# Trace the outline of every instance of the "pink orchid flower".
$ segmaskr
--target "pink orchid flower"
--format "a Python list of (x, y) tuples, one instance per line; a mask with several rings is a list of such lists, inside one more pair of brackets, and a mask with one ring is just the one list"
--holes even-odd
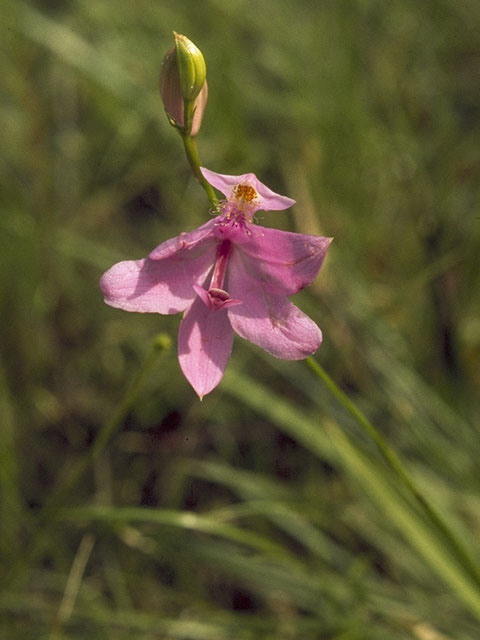
[(302, 359), (312, 354), (321, 344), (322, 336), (319, 326), (286, 298), (312, 283), (322, 264), (331, 239), (261, 227), (252, 222), (257, 210), (283, 210), (293, 205), (295, 201), (272, 191), (250, 173), (237, 176), (224, 175), (202, 168), (204, 178), (227, 197), (218, 207), (218, 215), (193, 231), (184, 233), (161, 244), (144, 259), (117, 263), (102, 276), (100, 285), (108, 305), (130, 311), (169, 314), (184, 312), (179, 331), (178, 346), (179, 363), (185, 376), (201, 399), (219, 384), (231, 353), (234, 332), (278, 358), (290, 360)]

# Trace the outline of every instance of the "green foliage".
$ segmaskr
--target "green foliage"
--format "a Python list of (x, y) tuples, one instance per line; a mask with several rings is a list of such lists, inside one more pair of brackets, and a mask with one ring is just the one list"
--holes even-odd
[(204, 194), (190, 175), (178, 134), (168, 125), (157, 90), (160, 62), (173, 43), (172, 30), (185, 34), (201, 48), (206, 60), (210, 96), (198, 142), (204, 165), (223, 174), (252, 171), (274, 189), (298, 200), (293, 212), (264, 214), (261, 224), (336, 237), (318, 281), (297, 300), (322, 328), (325, 342), (315, 357), (371, 420), (403, 462), (417, 484), (478, 563), (479, 516), (480, 254), (480, 132), (478, 59), (480, 7), (475, 1), (345, 0), (253, 2), (249, 0), (174, 1), (5, 0), (0, 49), (2, 122), (0, 250), (0, 638), (300, 640), (476, 640), (479, 626), (478, 592), (445, 540), (410, 499), (359, 426), (303, 364), (278, 361), (236, 339), (232, 361), (219, 388), (200, 403), (180, 373), (174, 347), (150, 359), (151, 346), (160, 331), (175, 339), (179, 318), (125, 313), (104, 306), (97, 283), (101, 273), (117, 260), (141, 257), (162, 241), (198, 225), (210, 215)]

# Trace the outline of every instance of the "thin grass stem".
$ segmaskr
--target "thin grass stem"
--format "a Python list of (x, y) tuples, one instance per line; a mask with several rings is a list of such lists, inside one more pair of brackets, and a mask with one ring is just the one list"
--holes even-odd
[(75, 557), (67, 580), (63, 597), (59, 608), (57, 614), (53, 629), (50, 635), (50, 640), (60, 640), (62, 636), (62, 627), (67, 623), (71, 616), (76, 602), (85, 570), (95, 543), (95, 536), (91, 533), (86, 533), (82, 538), (77, 553)]
[(456, 536), (441, 515), (425, 496), (405, 469), (401, 461), (395, 452), (391, 449), (371, 422), (340, 388), (318, 362), (311, 357), (305, 360), (307, 365), (338, 401), (350, 414), (362, 428), (367, 435), (374, 441), (383, 459), (388, 466), (402, 482), (421, 508), (423, 512), (440, 533), (453, 551), (457, 559), (480, 590), (480, 570), (465, 546)]

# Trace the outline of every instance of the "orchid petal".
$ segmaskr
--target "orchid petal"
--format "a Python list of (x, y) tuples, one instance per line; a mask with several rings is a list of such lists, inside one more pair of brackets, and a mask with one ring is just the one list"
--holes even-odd
[(203, 249), (205, 241), (212, 237), (215, 229), (216, 223), (215, 219), (212, 219), (192, 231), (188, 232), (184, 232), (179, 235), (164, 242), (154, 249), (148, 256), (150, 259), (157, 260), (170, 257), (176, 254), (178, 258), (182, 259), (185, 252), (191, 251), (196, 248)]
[(274, 229), (256, 227), (252, 230), (248, 241), (236, 246), (234, 254), (231, 259), (230, 270), (234, 271), (240, 268), (237, 262), (242, 261), (245, 269), (251, 277), (256, 279), (260, 285), (267, 287), (272, 293), (288, 295), (292, 295), (313, 282), (324, 261), (327, 250), (333, 238), (329, 238), (283, 231)]
[(105, 302), (111, 306), (129, 311), (171, 314), (183, 311), (190, 306), (196, 295), (193, 289), (194, 284), (203, 285), (215, 259), (216, 245), (217, 241), (211, 233), (213, 226), (212, 221), (192, 232), (183, 234), (165, 242), (152, 252), (149, 258), (133, 261), (123, 261), (112, 266), (101, 278), (100, 285), (105, 297)]
[(185, 313), (180, 326), (178, 340), (178, 355), (180, 366), (185, 376), (201, 399), (218, 385), (222, 377), (232, 350), (233, 338), (233, 331), (225, 309), (210, 311), (201, 299), (197, 297), (192, 305)]
[(259, 346), (272, 355), (276, 357), (288, 360), (302, 359), (312, 354), (320, 346), (322, 339), (321, 331), (313, 321), (283, 295), (278, 295), (272, 292), (254, 277), (247, 273), (242, 262), (238, 261), (235, 269), (231, 270), (229, 281), (229, 289), (232, 295), (244, 301), (244, 305), (240, 305), (227, 309), (231, 325), (235, 332), (243, 338)]
[(253, 173), (242, 174), (237, 176), (219, 174), (205, 168), (201, 167), (201, 172), (207, 181), (221, 192), (228, 198), (232, 195), (233, 189), (238, 185), (246, 183), (254, 187), (260, 197), (259, 202), (252, 207), (252, 211), (263, 210), (281, 210), (286, 209), (295, 204), (295, 200), (278, 194), (273, 191), (257, 179)]

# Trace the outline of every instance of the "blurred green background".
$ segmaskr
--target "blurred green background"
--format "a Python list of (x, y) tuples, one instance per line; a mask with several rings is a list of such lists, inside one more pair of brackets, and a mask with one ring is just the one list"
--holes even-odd
[[(0, 638), (191, 639), (468, 640), (480, 637), (479, 617), (436, 544), (358, 427), (303, 364), (278, 361), (237, 338), (228, 370), (220, 386), (200, 403), (180, 372), (175, 353), (179, 318), (125, 313), (103, 305), (98, 277), (117, 260), (142, 257), (163, 240), (200, 225), (209, 215), (206, 197), (190, 175), (178, 134), (168, 125), (157, 91), (158, 69), (175, 30), (190, 37), (204, 52), (211, 95), (198, 141), (202, 163), (220, 173), (253, 172), (274, 190), (298, 200), (292, 211), (262, 215), (260, 224), (336, 237), (315, 285), (295, 298), (322, 328), (325, 340), (316, 357), (370, 418), (405, 462), (410, 472), (478, 560), (480, 521), (479, 419), (480, 293), (480, 4), (474, 0), (315, 0), (95, 0), (2, 0), (1, 40), (0, 397)], [(159, 331), (170, 335), (173, 343), (141, 383), (133, 407), (121, 406)], [(119, 425), (109, 443), (90, 465), (87, 455), (104, 425)], [(69, 473), (84, 463), (83, 473), (69, 486)], [(53, 508), (43, 507), (63, 490)]]

